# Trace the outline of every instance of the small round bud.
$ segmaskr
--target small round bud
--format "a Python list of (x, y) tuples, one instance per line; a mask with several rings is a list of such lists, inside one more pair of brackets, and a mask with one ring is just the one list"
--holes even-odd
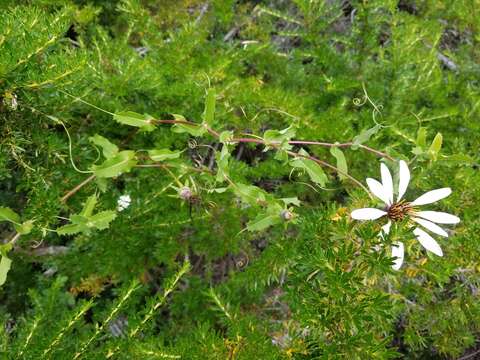
[(288, 210), (282, 210), (280, 214), (280, 216), (284, 221), (288, 221), (292, 220), (294, 216), (292, 212)]
[(179, 196), (184, 200), (189, 200), (192, 196), (193, 195), (191, 190), (187, 185), (179, 190)]

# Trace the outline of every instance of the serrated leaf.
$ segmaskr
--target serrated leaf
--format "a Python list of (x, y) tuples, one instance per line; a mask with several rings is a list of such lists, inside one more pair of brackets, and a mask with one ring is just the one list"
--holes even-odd
[(119, 123), (131, 126), (138, 127), (146, 131), (151, 131), (155, 129), (155, 125), (152, 122), (153, 118), (149, 115), (145, 114), (144, 115), (136, 113), (132, 111), (126, 111), (122, 112), (114, 113), (114, 119)]
[(92, 214), (95, 207), (97, 203), (97, 196), (95, 195), (91, 195), (93, 196), (88, 197), (80, 214), (81, 216), (88, 217)]
[(85, 229), (80, 225), (78, 224), (68, 224), (56, 229), (57, 234), (62, 235), (72, 235), (80, 232)]
[(443, 140), (443, 137), (441, 133), (437, 133), (428, 151), (431, 157), (434, 161), (437, 160), (438, 155), (441, 149)]
[(8, 257), (4, 256), (3, 255), (0, 261), (0, 286), (2, 286), (6, 281), (7, 275), (11, 267), (11, 264), (12, 262)]
[(204, 122), (209, 126), (212, 126), (214, 121), (215, 111), (215, 103), (216, 101), (215, 96), (215, 92), (213, 88), (209, 88), (207, 91), (205, 102), (205, 107), (203, 117)]
[(159, 161), (157, 162), (179, 158), (182, 153), (182, 151), (174, 151), (167, 149), (154, 149), (148, 151), (149, 157), (154, 161)]
[[(290, 164), (292, 167), (302, 169), (306, 171), (310, 178), (314, 183), (319, 184), (322, 188), (327, 184), (328, 178), (319, 164), (312, 160), (302, 157), (298, 157), (292, 160), (291, 160)], [(310, 156), (307, 152), (302, 149), (298, 154), (305, 156)]]
[(100, 135), (97, 134), (89, 138), (89, 141), (96, 145), (101, 147), (103, 151), (103, 155), (108, 159), (114, 156), (118, 153), (119, 150), (117, 146), (104, 137)]
[(114, 177), (126, 172), (129, 172), (133, 166), (137, 163), (135, 159), (134, 161), (135, 153), (134, 151), (125, 150), (127, 151), (122, 151), (115, 156), (107, 160), (100, 165), (93, 165), (92, 169), (97, 177), (103, 178), (107, 178)]
[(341, 151), (339, 147), (335, 146), (330, 148), (330, 152), (336, 159), (336, 166), (339, 170), (338, 175), (341, 180), (343, 180), (347, 179), (346, 173), (347, 175), (348, 173), (348, 168), (347, 164), (346, 159), (343, 152)]
[(247, 223), (247, 230), (252, 232), (255, 231), (259, 231), (264, 230), (271, 226), (278, 224), (282, 222), (282, 220), (279, 214), (265, 213), (267, 214), (259, 214), (256, 218), (252, 220)]
[(117, 216), (116, 212), (111, 210), (106, 210), (108, 211), (103, 211), (96, 214), (88, 218), (87, 226), (91, 228), (96, 228), (94, 229), (102, 230), (108, 228), (111, 221), (113, 221), (116, 217)]
[(19, 223), (20, 221), (20, 216), (8, 207), (0, 207), (0, 221), (8, 221), (14, 223)]
[(358, 145), (360, 145), (366, 142), (375, 134), (381, 129), (381, 125), (378, 124), (373, 127), (369, 129), (364, 130), (358, 135), (354, 137), (353, 142), (352, 148), (354, 149), (358, 148)]

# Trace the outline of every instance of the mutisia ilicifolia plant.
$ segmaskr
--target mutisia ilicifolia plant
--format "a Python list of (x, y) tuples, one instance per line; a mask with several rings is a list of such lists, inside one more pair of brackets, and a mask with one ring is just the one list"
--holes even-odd
[[(262, 135), (248, 134), (235, 134), (233, 130), (216, 130), (215, 106), (216, 98), (214, 87), (206, 90), (203, 122), (195, 122), (177, 114), (171, 114), (172, 119), (157, 119), (150, 115), (128, 111), (112, 112), (102, 109), (121, 125), (137, 128), (140, 133), (150, 133), (162, 125), (170, 125), (173, 133), (186, 133), (192, 137), (185, 150), (173, 150), (166, 148), (140, 149), (122, 149), (99, 133), (88, 139), (103, 158), (84, 170), (78, 168), (74, 160), (74, 146), (68, 129), (61, 119), (48, 114), (42, 114), (55, 124), (63, 127), (69, 139), (69, 156), (72, 168), (88, 177), (59, 200), (64, 202), (88, 183), (95, 180), (100, 191), (108, 186), (109, 179), (119, 177), (133, 169), (158, 168), (171, 177), (171, 182), (164, 190), (164, 196), (174, 196), (190, 206), (195, 205), (203, 193), (218, 194), (229, 192), (236, 196), (244, 207), (254, 208), (256, 216), (248, 221), (243, 231), (258, 232), (273, 226), (287, 226), (298, 221), (295, 209), (302, 205), (295, 195), (279, 199), (257, 186), (236, 181), (230, 174), (232, 147), (241, 143), (253, 143), (263, 146), (263, 151), (274, 151), (276, 159), (293, 172), (304, 172), (317, 187), (324, 188), (328, 180), (325, 170), (332, 170), (342, 181), (350, 181), (383, 202), (383, 208), (364, 208), (351, 211), (351, 218), (358, 220), (374, 220), (384, 217), (388, 217), (388, 222), (382, 226), (379, 236), (388, 243), (392, 243), (393, 268), (398, 270), (404, 261), (404, 246), (401, 238), (409, 235), (404, 230), (414, 227), (413, 234), (425, 249), (439, 256), (443, 255), (440, 245), (424, 229), (441, 236), (447, 237), (448, 233), (436, 224), (456, 224), (461, 220), (453, 215), (441, 212), (419, 210), (419, 206), (432, 203), (447, 197), (451, 192), (450, 187), (430, 191), (410, 202), (403, 198), (410, 180), (410, 171), (405, 160), (397, 161), (387, 154), (363, 144), (381, 128), (380, 124), (362, 132), (349, 143), (331, 143), (308, 140), (294, 140), (298, 124), (294, 123), (286, 129), (278, 130), (268, 129)], [(99, 194), (92, 194), (85, 202), (82, 211), (69, 216), (67, 224), (55, 229), (40, 228), (43, 233), (54, 232), (61, 236), (105, 230), (118, 214), (130, 206), (131, 198), (127, 193), (119, 197), (116, 209), (95, 212)], [(367, 179), (368, 188), (349, 174), (346, 158), (341, 148), (361, 149), (375, 154), (398, 167), (398, 186), (395, 191), (392, 175), (385, 164), (381, 163), (381, 182), (371, 178)], [(8, 254), (20, 236), (27, 234), (35, 227), (35, 219), (23, 219), (9, 207), (1, 207), (0, 220), (10, 222), (16, 231), (8, 242), (1, 246), (0, 283), (4, 283), (11, 264)], [(183, 158), (188, 149), (201, 146), (210, 147), (214, 154), (216, 168), (199, 163), (193, 165)], [(335, 164), (311, 155), (304, 149), (303, 145), (329, 147), (332, 157), (336, 160)], [(441, 146), (441, 136), (436, 136), (429, 150), (429, 155), (436, 158)], [(215, 138), (221, 145), (220, 150), (199, 142), (206, 138)], [(92, 107), (99, 108), (69, 94), (65, 94)], [(365, 98), (369, 99), (365, 90)], [(375, 106), (374, 113), (379, 110)]]

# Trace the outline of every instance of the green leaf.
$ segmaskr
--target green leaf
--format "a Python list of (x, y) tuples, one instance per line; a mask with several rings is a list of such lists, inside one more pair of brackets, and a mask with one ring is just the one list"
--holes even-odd
[(266, 194), (264, 190), (256, 186), (252, 185), (248, 185), (240, 183), (234, 183), (233, 190), (236, 195), (245, 203), (252, 205), (265, 205), (267, 199)]
[(443, 138), (441, 133), (437, 133), (428, 151), (430, 156), (434, 161), (438, 159), (437, 158), (442, 146)]
[(218, 168), (217, 171), (216, 181), (221, 182), (225, 181), (225, 179), (229, 174), (229, 169), (228, 165), (229, 165), (230, 154), (228, 151), (228, 147), (224, 144), (221, 151), (215, 153)]
[(187, 133), (195, 137), (199, 137), (205, 134), (207, 130), (206, 129), (205, 127), (199, 124), (200, 125), (182, 124), (174, 124), (171, 129), (172, 132), (179, 133)]
[(29, 234), (31, 231), (32, 230), (34, 221), (33, 220), (29, 220), (27, 221), (26, 221), (21, 224), (16, 224), (14, 225), (15, 229), (19, 234), (24, 235)]
[(353, 142), (352, 149), (357, 149), (359, 144), (360, 145), (366, 142), (375, 134), (381, 129), (381, 125), (378, 124), (373, 127), (369, 129), (364, 130), (358, 135), (354, 137)]
[(83, 208), (81, 213), (80, 214), (81, 216), (88, 217), (92, 214), (95, 207), (97, 203), (97, 196), (95, 195), (91, 195), (86, 201)]
[(252, 220), (247, 223), (247, 230), (250, 231), (259, 231), (264, 230), (271, 226), (278, 224), (282, 222), (282, 220), (279, 214), (265, 213), (267, 214), (259, 214), (256, 218)]
[(416, 145), (421, 148), (424, 149), (426, 148), (426, 144), (427, 128), (423, 127), (420, 127), (417, 133)]
[(151, 123), (153, 119), (150, 115), (144, 114), (144, 115), (136, 113), (132, 111), (126, 111), (122, 112), (114, 113), (114, 119), (118, 122), (122, 124), (128, 125), (141, 128), (143, 130), (147, 131), (151, 131), (155, 129), (155, 125)]
[(183, 151), (172, 151), (168, 149), (154, 149), (148, 151), (149, 157), (154, 161), (160, 162), (166, 160), (174, 159), (179, 158)]
[(300, 206), (300, 200), (296, 197), (293, 197), (289, 198), (285, 198), (279, 199), (287, 206), (291, 204), (295, 206)]
[(296, 129), (293, 125), (287, 128), (282, 130), (268, 130), (264, 132), (263, 139), (267, 145), (266, 148), (264, 149), (268, 150), (270, 148), (267, 144), (271, 144), (275, 145), (274, 147), (284, 151), (289, 150), (293, 147), (287, 142), (296, 135)]
[(224, 144), (228, 144), (233, 138), (233, 131), (224, 131), (220, 133), (219, 137), (219, 141)]
[[(302, 169), (306, 171), (310, 178), (314, 183), (319, 184), (322, 188), (327, 184), (328, 178), (319, 164), (312, 160), (302, 157), (298, 157), (292, 160), (291, 160), (290, 164), (292, 167)], [(310, 156), (307, 152), (302, 149), (299, 152), (299, 154), (305, 156)]]
[(8, 207), (0, 207), (0, 221), (8, 221), (14, 223), (20, 223), (20, 216)]
[(122, 151), (115, 156), (107, 160), (100, 165), (93, 165), (92, 169), (97, 177), (104, 178), (108, 178), (117, 176), (125, 172), (129, 172), (133, 166), (135, 166), (137, 162), (134, 158), (135, 156), (135, 151)]
[(103, 150), (103, 155), (108, 159), (114, 156), (118, 153), (119, 150), (117, 146), (104, 137), (100, 135), (97, 134), (89, 138), (89, 141), (102, 148)]
[(12, 263), (11, 259), (10, 259), (4, 255), (3, 255), (0, 262), (0, 286), (4, 284), (6, 280), (7, 276), (8, 273), (11, 267), (11, 263)]
[(57, 234), (62, 235), (72, 235), (80, 232), (83, 230), (84, 230), (82, 226), (77, 224), (68, 224), (56, 229)]
[(348, 168), (347, 164), (346, 159), (343, 152), (341, 151), (339, 147), (335, 146), (330, 148), (330, 152), (336, 159), (336, 166), (339, 170), (338, 175), (341, 180), (343, 180), (347, 179), (346, 173), (347, 175), (348, 173)]
[(213, 88), (208, 88), (207, 93), (205, 101), (205, 108), (203, 116), (204, 123), (205, 122), (208, 126), (212, 126), (214, 121), (215, 111), (215, 92)]
[(100, 230), (107, 229), (109, 226), (110, 222), (114, 220), (117, 216), (116, 212), (111, 210), (106, 210), (108, 211), (103, 211), (96, 214), (88, 218), (87, 226), (90, 228), (94, 228)]

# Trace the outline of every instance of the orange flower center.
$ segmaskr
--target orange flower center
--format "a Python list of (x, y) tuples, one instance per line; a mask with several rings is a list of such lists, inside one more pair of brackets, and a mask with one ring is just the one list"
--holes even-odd
[(404, 201), (406, 200), (401, 200), (400, 202), (392, 204), (389, 208), (386, 209), (388, 218), (389, 218), (393, 221), (401, 221), (411, 213), (413, 209), (409, 202)]

